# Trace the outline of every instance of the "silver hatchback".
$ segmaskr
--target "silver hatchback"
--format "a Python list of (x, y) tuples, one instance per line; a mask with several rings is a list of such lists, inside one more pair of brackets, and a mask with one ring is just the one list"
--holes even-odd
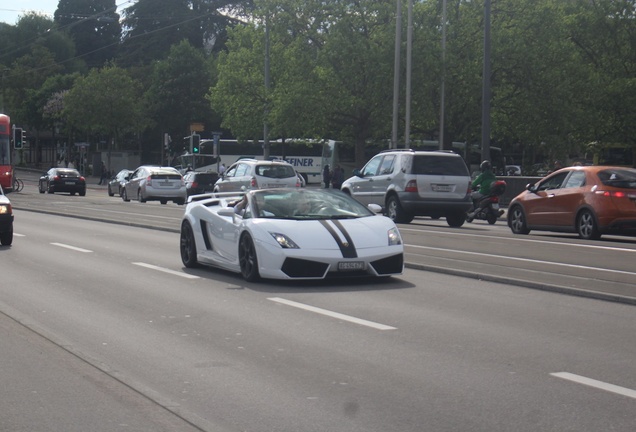
[(343, 183), (341, 190), (349, 194), (365, 205), (377, 204), (383, 207), (387, 215), (397, 223), (410, 223), (415, 216), (445, 217), (451, 227), (461, 227), (465, 221), (466, 212), (471, 208), (470, 191), (471, 180), (467, 166), (461, 156), (449, 151), (415, 151), (408, 149), (384, 151), (375, 156), (360, 170), (355, 170), (354, 175)]
[(301, 183), (293, 166), (287, 162), (281, 161), (271, 161), (251, 159), (241, 159), (230, 166), (215, 184), (214, 192), (234, 192), (255, 189), (265, 189), (285, 187), (301, 187)]
[(122, 189), (121, 198), (127, 202), (134, 198), (142, 203), (149, 201), (160, 201), (161, 204), (166, 204), (169, 200), (181, 206), (185, 203), (187, 194), (184, 179), (177, 169), (170, 167), (165, 167), (145, 165), (139, 167), (127, 177), (127, 181)]

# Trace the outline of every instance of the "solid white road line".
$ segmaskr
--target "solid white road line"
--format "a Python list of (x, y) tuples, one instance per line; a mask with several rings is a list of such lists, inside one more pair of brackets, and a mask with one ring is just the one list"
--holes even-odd
[(489, 254), (480, 252), (473, 252), (441, 248), (416, 245), (405, 245), (405, 247), (411, 247), (417, 249), (425, 249), (450, 252), (467, 255), (487, 256), (490, 258), (499, 258), (514, 261), (518, 261), (562, 267), (591, 270), (602, 272), (630, 275), (636, 276), (636, 272), (625, 271), (608, 269), (604, 268), (570, 264), (551, 262), (547, 261), (513, 257)]
[(275, 297), (276, 298), (268, 298), (268, 300), (305, 310), (331, 317), (380, 330), (394, 330), (397, 328), (386, 325), (377, 323), (331, 311), (284, 299)]
[(600, 381), (574, 374), (565, 372), (561, 372), (557, 373), (551, 373), (550, 375), (563, 379), (596, 388), (621, 395), (636, 399), (636, 390), (629, 389)]
[(51, 243), (51, 245), (53, 245), (65, 248), (79, 252), (88, 253), (92, 253), (93, 251), (65, 244), (59, 243)]
[(198, 279), (199, 277), (198, 276), (185, 273), (179, 271), (175, 271), (170, 269), (164, 268), (157, 266), (145, 263), (139, 262), (133, 262), (132, 264), (151, 269), (156, 270), (185, 278), (190, 279)]

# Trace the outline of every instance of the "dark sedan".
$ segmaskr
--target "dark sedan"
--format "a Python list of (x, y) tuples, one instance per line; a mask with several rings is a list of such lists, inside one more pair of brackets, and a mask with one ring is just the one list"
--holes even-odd
[(187, 196), (206, 193), (213, 192), (214, 186), (219, 177), (219, 175), (215, 172), (202, 172), (190, 171), (184, 175), (184, 181), (186, 185)]
[(108, 185), (108, 195), (111, 196), (117, 195), (121, 196), (124, 185), (127, 181), (127, 176), (132, 172), (127, 169), (123, 169), (117, 173), (114, 177), (109, 180)]
[(86, 192), (86, 180), (76, 169), (68, 168), (52, 168), (39, 178), (39, 192), (42, 193), (47, 192), (51, 194), (57, 192), (67, 192), (74, 196), (77, 192), (81, 196), (85, 196)]

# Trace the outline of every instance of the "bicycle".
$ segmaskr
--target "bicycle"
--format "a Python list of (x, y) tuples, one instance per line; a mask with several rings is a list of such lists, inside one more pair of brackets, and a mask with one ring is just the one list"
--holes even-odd
[(13, 191), (15, 192), (19, 192), (24, 188), (24, 184), (23, 181), (14, 176), (13, 179)]

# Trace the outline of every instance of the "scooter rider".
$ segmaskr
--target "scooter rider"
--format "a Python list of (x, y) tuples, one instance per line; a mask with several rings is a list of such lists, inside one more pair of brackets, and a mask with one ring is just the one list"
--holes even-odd
[(480, 165), (481, 174), (472, 182), (472, 188), (474, 191), (470, 194), (474, 204), (474, 210), (468, 213), (468, 217), (471, 221), (482, 206), (477, 207), (477, 203), (480, 203), (482, 199), (490, 194), (492, 184), (496, 181), (496, 177), (492, 170), (491, 162), (485, 159)]

